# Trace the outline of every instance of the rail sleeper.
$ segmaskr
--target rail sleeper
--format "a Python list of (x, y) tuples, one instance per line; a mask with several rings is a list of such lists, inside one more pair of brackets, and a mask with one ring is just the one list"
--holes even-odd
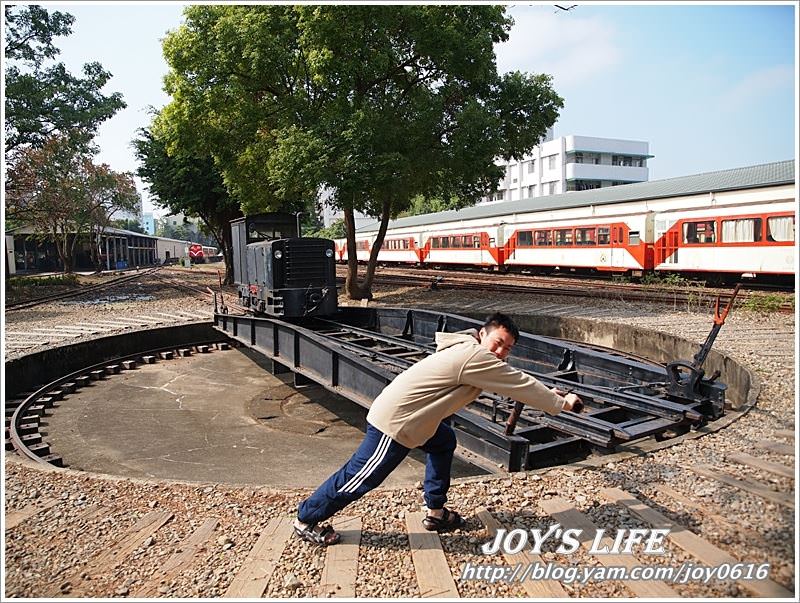
[(45, 457), (51, 453), (49, 445), (45, 442), (41, 442), (27, 447), (31, 452), (40, 457)]

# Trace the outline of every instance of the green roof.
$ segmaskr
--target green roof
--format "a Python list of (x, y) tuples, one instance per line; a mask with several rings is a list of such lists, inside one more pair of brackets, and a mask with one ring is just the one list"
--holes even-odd
[[(388, 228), (398, 228), (420, 226), (443, 222), (462, 221), (538, 211), (584, 207), (630, 201), (646, 200), (750, 188), (755, 188), (793, 184), (795, 180), (795, 160), (777, 162), (646, 182), (640, 182), (603, 188), (473, 206), (461, 209), (401, 218), (390, 222)], [(378, 231), (379, 221), (358, 229), (358, 233), (369, 233)]]

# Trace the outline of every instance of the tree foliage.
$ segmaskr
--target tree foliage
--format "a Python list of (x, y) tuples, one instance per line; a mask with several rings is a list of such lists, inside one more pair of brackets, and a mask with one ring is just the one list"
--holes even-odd
[(33, 225), (36, 233), (55, 242), (59, 257), (66, 272), (72, 272), (75, 246), (82, 237), (89, 237), (94, 262), (99, 270), (100, 258), (96, 243), (117, 212), (138, 210), (140, 199), (131, 174), (113, 172), (107, 164), (97, 165), (92, 160), (92, 149), (87, 149), (84, 137), (59, 136), (50, 138), (39, 148), (31, 147), (23, 150), (18, 161), (10, 168), (6, 191), (7, 214), (17, 222)]
[[(136, 173), (150, 186), (150, 192), (162, 207), (166, 207), (173, 213), (182, 213), (188, 216), (199, 217), (206, 229), (213, 237), (223, 254), (226, 265), (226, 283), (231, 283), (233, 278), (232, 245), (229, 221), (242, 216), (239, 205), (229, 194), (224, 184), (220, 173), (209, 154), (185, 149), (178, 143), (173, 145), (169, 153), (165, 142), (154, 135), (151, 129), (139, 129), (137, 138), (133, 142), (135, 152), (141, 164)], [(188, 229), (161, 235), (188, 240), (189, 236), (176, 236), (189, 234)]]
[[(5, 152), (7, 162), (11, 163), (19, 150), (28, 147), (42, 147), (52, 135), (71, 135), (74, 141), (89, 144), (99, 125), (126, 106), (120, 93), (105, 95), (101, 92), (112, 76), (97, 61), (83, 65), (83, 77), (77, 77), (69, 73), (64, 64), (50, 62), (60, 53), (53, 41), (55, 37), (70, 35), (74, 16), (57, 11), (51, 13), (37, 5), (9, 5), (4, 7), (6, 30), (5, 61)], [(78, 132), (84, 137), (80, 141), (75, 137)]]
[(164, 40), (164, 52), (171, 69), (165, 84), (173, 98), (154, 126), (168, 144), (196, 148), (213, 156), (228, 190), (241, 201), (245, 212), (293, 208), (313, 202), (322, 185), (333, 191), (332, 201), (344, 211), (348, 248), (355, 248), (355, 210), (378, 218), (381, 223), (362, 285), (358, 283), (356, 258), (351, 253), (346, 289), (351, 298), (369, 297), (376, 261), (389, 220), (410, 207), (415, 196), (456, 200), (466, 206), (496, 187), (503, 171), (493, 163), (496, 157), (521, 157), (538, 143), (557, 118), (564, 101), (552, 89), (549, 75), (497, 74), (494, 45), (506, 40), (512, 23), (502, 6), (473, 5), (461, 6), (412, 5), (396, 6), (269, 6), (195, 5), (185, 10), (186, 23)]

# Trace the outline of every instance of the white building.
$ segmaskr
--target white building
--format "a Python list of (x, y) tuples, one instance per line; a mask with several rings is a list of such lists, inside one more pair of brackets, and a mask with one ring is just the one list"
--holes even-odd
[(539, 197), (572, 191), (592, 189), (631, 183), (648, 181), (647, 159), (651, 158), (648, 142), (569, 135), (544, 141), (520, 160), (498, 161), (498, 165), (505, 166), (505, 176), (501, 180), (497, 191), (491, 196), (484, 197), (481, 202), (506, 201)]

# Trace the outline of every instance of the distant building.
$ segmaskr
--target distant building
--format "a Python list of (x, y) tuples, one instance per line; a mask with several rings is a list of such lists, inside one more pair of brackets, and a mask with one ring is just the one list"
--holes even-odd
[(142, 215), (142, 219), (141, 224), (143, 228), (146, 233), (151, 235), (155, 235), (155, 218), (153, 212), (144, 212)]
[(653, 157), (649, 152), (648, 142), (569, 135), (544, 141), (520, 160), (498, 161), (497, 164), (505, 168), (505, 176), (501, 179), (498, 189), (491, 195), (482, 198), (482, 203), (534, 198), (574, 191), (587, 190), (632, 183), (648, 181), (649, 175), (647, 160)]

